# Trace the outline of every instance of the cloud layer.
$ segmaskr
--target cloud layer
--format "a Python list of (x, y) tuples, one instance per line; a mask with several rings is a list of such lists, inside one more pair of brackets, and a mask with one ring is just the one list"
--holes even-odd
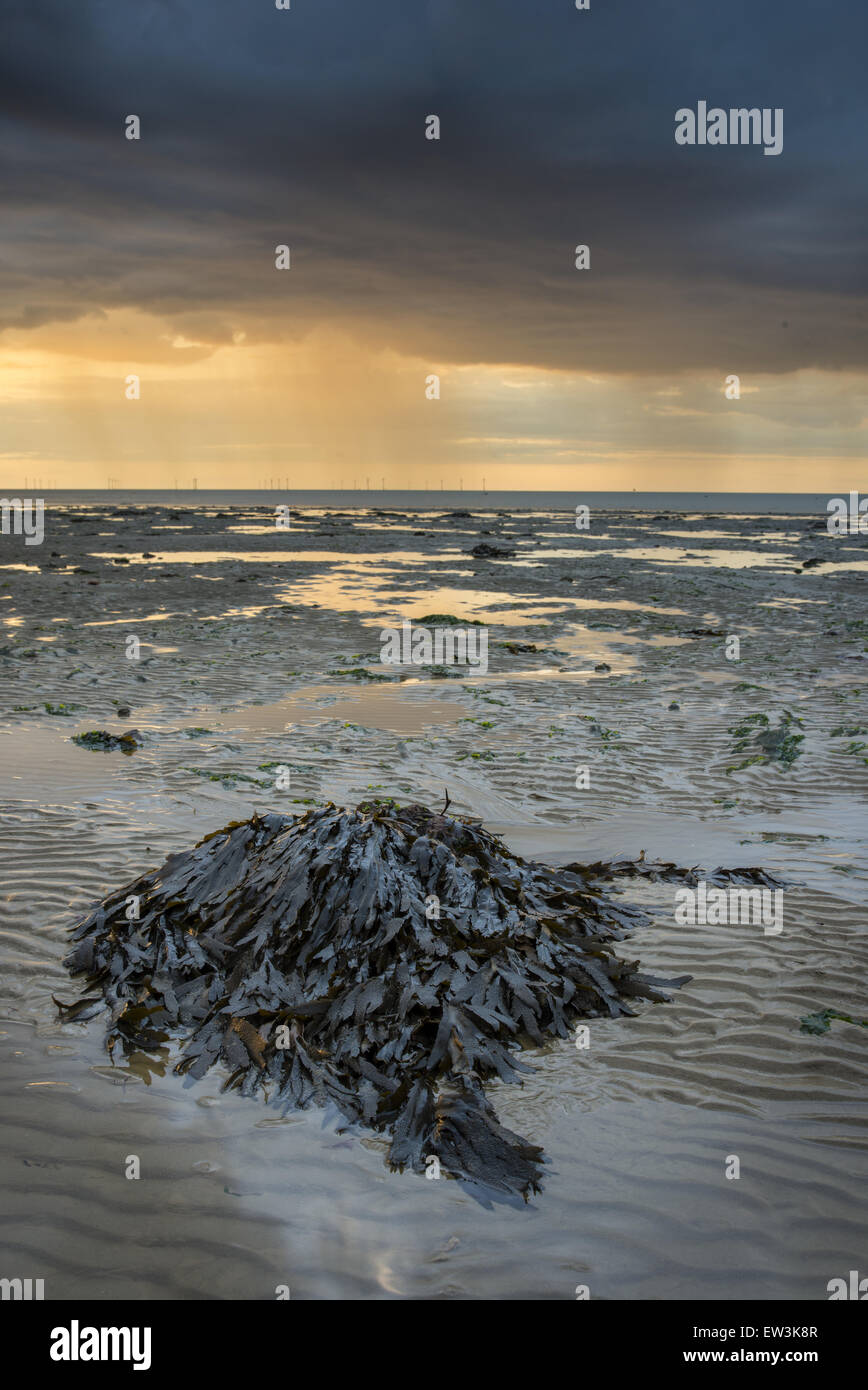
[[(586, 13), (562, 1), (539, 6), (508, 0), (355, 3), (299, 0), (285, 13), (264, 0), (155, 3), (33, 0), (7, 23), (0, 73), (7, 171), (3, 325), (55, 322), (98, 307), (134, 306), (163, 315), (175, 330), (202, 341), (293, 338), (326, 318), (359, 323), (398, 350), (455, 361), (498, 360), (558, 368), (635, 372), (700, 368), (765, 371), (866, 366), (864, 231), (868, 200), (862, 169), (866, 101), (863, 69), (868, 13), (837, 3), (823, 11), (773, 0), (712, 6), (677, 0), (664, 5), (596, 0)], [(722, 104), (784, 107), (784, 154), (768, 160), (758, 148), (676, 147), (673, 112), (700, 99)], [(273, 268), (274, 245), (291, 245), (294, 271), (282, 277)], [(575, 271), (573, 246), (591, 246), (591, 272)], [(124, 139), (124, 117), (141, 117), (142, 141)], [(441, 116), (441, 141), (424, 140), (428, 113)]]
[[(679, 436), (697, 453), (731, 443), (732, 429), (706, 420), (694, 401), (731, 371), (747, 379), (797, 373), (839, 373), (847, 388), (827, 391), (831, 448), (848, 454), (865, 406), (860, 374), (868, 369), (864, 234), (868, 205), (864, 168), (868, 11), (840, 0), (816, 8), (772, 0), (697, 5), (696, 0), (596, 0), (582, 13), (568, 0), (436, 0), (408, 5), (407, 0), (293, 0), (290, 12), (260, 0), (29, 0), (6, 18), (0, 58), (0, 102), (5, 188), (0, 343), (76, 357), (177, 368), (232, 349), (238, 358), (265, 346), (294, 360), (299, 346), (328, 331), (424, 370), (501, 363), (544, 373), (628, 377), (638, 385), (620, 423), (600, 424), (600, 398), (585, 407), (604, 448), (677, 446)], [(784, 148), (773, 160), (756, 147), (679, 147), (674, 140), (674, 112), (701, 99), (712, 105), (784, 108)], [(438, 438), (514, 438), (550, 438), (588, 434), (544, 416), (546, 390), (498, 419), (475, 406), (463, 433), (441, 428)], [(757, 448), (801, 452), (795, 425), (817, 426), (815, 395), (801, 396), (795, 375), (755, 437)], [(274, 270), (274, 247), (292, 248), (292, 271)], [(590, 245), (591, 270), (575, 270), (574, 247)], [(140, 116), (142, 140), (124, 139), (125, 117)], [(425, 140), (425, 117), (441, 120), (441, 140)], [(147, 343), (118, 325), (152, 323)], [(682, 398), (658, 396), (669, 380), (684, 387)]]

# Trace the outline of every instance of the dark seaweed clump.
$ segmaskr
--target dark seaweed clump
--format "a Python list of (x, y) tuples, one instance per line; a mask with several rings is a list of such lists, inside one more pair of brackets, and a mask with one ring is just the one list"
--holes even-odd
[[(683, 982), (653, 980), (613, 953), (612, 944), (645, 917), (638, 908), (615, 901), (605, 886), (616, 873), (697, 881), (699, 874), (643, 861), (549, 867), (517, 858), (477, 823), (422, 808), (363, 803), (354, 812), (328, 807), (297, 816), (268, 814), (226, 827), (110, 896), (76, 928), (67, 968), (86, 975), (94, 996), (61, 1007), (67, 1017), (88, 1017), (109, 1007), (106, 1048), (155, 1053), (179, 1033), (187, 1040), (175, 1070), (197, 1079), (221, 1062), (232, 1070), (225, 1086), (263, 1095), (284, 1110), (333, 1102), (347, 1119), (391, 1134), (390, 1163), (422, 1172), (435, 1155), (444, 1173), (524, 1196), (540, 1186), (542, 1150), (500, 1124), (483, 1088), (492, 1077), (510, 1080), (530, 1069), (518, 1054), (552, 1036), (566, 1037), (577, 1019), (630, 1014), (633, 999), (666, 1000), (658, 987)], [(732, 877), (721, 870), (706, 881)]]

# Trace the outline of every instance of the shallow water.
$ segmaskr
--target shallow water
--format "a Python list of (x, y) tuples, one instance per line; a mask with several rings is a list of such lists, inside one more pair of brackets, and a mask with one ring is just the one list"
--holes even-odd
[[(868, 945), (865, 926), (867, 739), (866, 667), (864, 576), (837, 566), (835, 542), (796, 518), (786, 546), (829, 561), (813, 570), (695, 565), (665, 540), (686, 522), (601, 516), (598, 535), (619, 533), (618, 550), (588, 549), (589, 580), (558, 557), (570, 518), (522, 517), (541, 544), (529, 569), (464, 555), (479, 538), (504, 544), (517, 517), (419, 518), (421, 568), (379, 551), (371, 568), (356, 550), (365, 518), (317, 517), (326, 530), (347, 526), (346, 550), (308, 553), (300, 579), (228, 519), (185, 512), (210, 578), (179, 571), (177, 579), (93, 559), (87, 530), (108, 518), (93, 506), (86, 526), (49, 513), (39, 566), (4, 570), (9, 623), (0, 655), (3, 878), (0, 912), (1, 1273), (46, 1278), (46, 1297), (269, 1298), (285, 1282), (295, 1297), (573, 1298), (577, 1283), (602, 1298), (825, 1298), (827, 1280), (864, 1262), (868, 1222), (861, 1199), (868, 1147), (867, 1030), (837, 1021), (823, 1037), (800, 1033), (799, 1019), (825, 1006), (865, 1018)], [(647, 904), (655, 922), (619, 948), (655, 973), (693, 976), (668, 1005), (643, 1005), (636, 1018), (592, 1022), (587, 1052), (561, 1041), (539, 1052), (525, 1085), (492, 1088), (502, 1121), (544, 1145), (550, 1162), (544, 1192), (527, 1206), (385, 1169), (385, 1141), (316, 1111), (281, 1119), (259, 1103), (220, 1093), (217, 1074), (195, 1085), (104, 1054), (99, 1023), (59, 1024), (50, 996), (75, 997), (61, 962), (69, 922), (97, 898), (221, 825), (258, 811), (380, 795), (440, 805), (447, 789), (455, 811), (478, 815), (517, 852), (554, 861), (646, 854), (688, 864), (759, 864), (786, 880), (783, 934), (768, 938), (756, 927), (677, 926), (672, 885), (624, 885), (625, 894)], [(358, 667), (381, 673), (373, 614), (443, 611), (489, 624), (490, 673), (372, 684), (335, 673)], [(731, 729), (752, 712), (802, 718), (803, 750), (791, 768), (738, 764)], [(761, 559), (775, 520), (716, 518), (734, 556)], [(76, 747), (74, 732), (139, 727), (145, 742), (131, 756)], [(131, 560), (166, 514), (111, 518)], [(371, 570), (342, 607), (326, 602), (335, 566), (361, 563)], [(464, 573), (442, 589), (442, 567), (460, 548)], [(692, 630), (740, 635), (741, 660), (727, 661), (724, 638)], [(50, 551), (90, 576), (40, 568)], [(142, 639), (140, 661), (125, 657), (127, 627)], [(290, 790), (275, 790), (273, 763), (291, 768)], [(127, 1155), (140, 1155), (142, 1180), (124, 1179)], [(499, 641), (533, 643), (539, 652), (509, 652)], [(591, 787), (576, 789), (576, 766), (590, 767)], [(740, 1158), (739, 1180), (724, 1176), (729, 1155)], [(171, 574), (176, 555), (162, 550), (159, 567)], [(863, 564), (868, 546), (846, 542)]]

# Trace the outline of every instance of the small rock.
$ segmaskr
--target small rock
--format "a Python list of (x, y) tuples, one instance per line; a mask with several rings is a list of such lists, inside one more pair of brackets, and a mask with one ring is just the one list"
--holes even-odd
[(486, 542), (481, 542), (473, 547), (467, 552), (477, 558), (513, 558), (515, 551), (504, 548), (499, 548)]

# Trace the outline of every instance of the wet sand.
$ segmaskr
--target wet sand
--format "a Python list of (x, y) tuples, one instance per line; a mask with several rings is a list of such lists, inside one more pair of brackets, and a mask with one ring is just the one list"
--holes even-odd
[[(597, 1298), (825, 1298), (827, 1281), (865, 1263), (866, 1029), (836, 1021), (823, 1037), (800, 1033), (799, 1018), (825, 1007), (865, 1018), (868, 957), (865, 920), (868, 703), (866, 699), (868, 538), (829, 538), (819, 517), (596, 513), (586, 533), (565, 513), (311, 511), (294, 514), (290, 532), (275, 529), (272, 510), (98, 505), (49, 508), (42, 547), (3, 536), (0, 554), (0, 676), (4, 884), (0, 899), (2, 1274), (46, 1279), (46, 1297), (269, 1298), (285, 1282), (295, 1297), (571, 1298), (580, 1282)], [(562, 1042), (540, 1051), (525, 1085), (493, 1088), (500, 1119), (545, 1147), (550, 1160), (544, 1193), (529, 1204), (487, 1201), (456, 1183), (389, 1173), (382, 1160), (388, 1141), (346, 1128), (328, 1111), (286, 1116), (219, 1089), (219, 1076), (194, 1084), (104, 1055), (99, 1024), (59, 1024), (50, 996), (75, 997), (61, 964), (69, 922), (97, 898), (231, 819), (377, 795), (441, 805), (446, 787), (455, 811), (479, 816), (517, 852), (563, 862), (642, 852), (688, 865), (762, 865), (786, 881), (783, 934), (768, 938), (757, 926), (677, 926), (673, 885), (625, 885), (626, 895), (653, 908), (655, 923), (619, 948), (655, 973), (693, 976), (670, 1005), (642, 1005), (635, 1020), (592, 1021), (589, 1051)], [(490, 670), (434, 676), (379, 664), (379, 628), (435, 612), (486, 623)], [(776, 723), (785, 710), (803, 722), (795, 762), (747, 765), (734, 731), (756, 714)], [(133, 754), (93, 752), (70, 741), (80, 731), (136, 727), (144, 740)], [(514, 551), (510, 559), (476, 559), (467, 552), (481, 541)], [(140, 1155), (142, 1180), (124, 1178), (126, 1155)], [(290, 789), (275, 789), (275, 764), (290, 768)], [(726, 659), (726, 636), (740, 637), (740, 661)], [(741, 1178), (726, 1180), (727, 1155), (740, 1157)], [(128, 635), (140, 637), (140, 660), (125, 657)], [(590, 788), (576, 789), (576, 766), (590, 768)]]

